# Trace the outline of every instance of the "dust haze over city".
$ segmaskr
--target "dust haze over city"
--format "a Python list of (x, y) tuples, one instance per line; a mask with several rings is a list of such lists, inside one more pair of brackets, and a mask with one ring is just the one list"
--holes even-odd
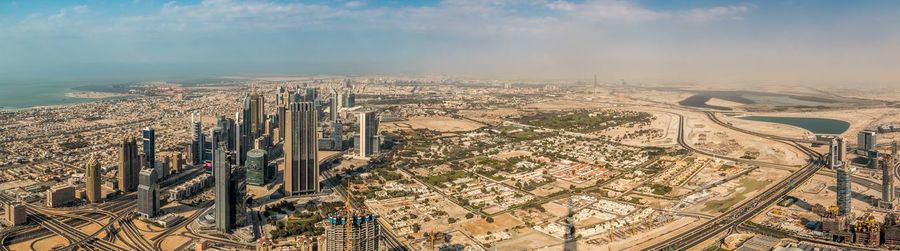
[(900, 74), (900, 3), (887, 1), (710, 1), (514, 0), (346, 1), (342, 0), (42, 1), (0, 1), (0, 245), (0, 250), (783, 250), (900, 250), (900, 218), (895, 181), (900, 178)]

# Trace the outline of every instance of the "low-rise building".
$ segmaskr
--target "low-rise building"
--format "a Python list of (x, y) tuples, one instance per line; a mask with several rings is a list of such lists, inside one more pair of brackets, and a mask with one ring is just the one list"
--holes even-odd
[(57, 207), (65, 205), (70, 203), (75, 200), (75, 196), (76, 190), (73, 186), (66, 184), (63, 184), (54, 186), (47, 190), (46, 203), (47, 207)]

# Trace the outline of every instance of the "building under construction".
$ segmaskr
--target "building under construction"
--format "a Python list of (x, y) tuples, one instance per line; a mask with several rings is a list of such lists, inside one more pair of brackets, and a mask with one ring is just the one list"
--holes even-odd
[(328, 217), (325, 222), (325, 251), (375, 251), (379, 250), (380, 233), (380, 228), (377, 221), (377, 215), (370, 213), (366, 210), (362, 209), (358, 210), (354, 209), (351, 202), (352, 198), (352, 188), (348, 182), (344, 209)]
[(846, 217), (840, 214), (837, 206), (832, 206), (820, 215), (822, 218), (821, 231), (825, 234), (827, 239), (837, 242), (849, 242), (852, 236)]
[(857, 220), (853, 230), (854, 234), (854, 243), (867, 246), (874, 247), (878, 247), (880, 244), (881, 235), (880, 230), (880, 224), (876, 221), (875, 217), (869, 214), (868, 214), (858, 219)]
[(900, 221), (900, 217), (895, 213), (891, 213), (885, 216), (885, 222), (882, 228), (883, 240), (884, 247), (889, 248), (895, 249), (900, 249)]
[(379, 243), (380, 229), (377, 222), (377, 215), (365, 213), (356, 214), (352, 213), (348, 215), (345, 211), (327, 218), (325, 230), (326, 242), (326, 251), (375, 251), (379, 250)]

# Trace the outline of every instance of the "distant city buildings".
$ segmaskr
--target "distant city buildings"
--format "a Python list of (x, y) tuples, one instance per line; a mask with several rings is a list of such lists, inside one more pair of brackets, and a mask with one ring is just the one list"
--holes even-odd
[(119, 147), (118, 162), (117, 179), (118, 189), (123, 192), (132, 192), (137, 190), (138, 174), (141, 168), (141, 162), (136, 140), (133, 138), (124, 138)]
[(102, 201), (101, 187), (100, 186), (102, 178), (100, 171), (100, 165), (98, 161), (92, 156), (85, 165), (85, 191), (87, 196), (87, 200), (91, 203), (98, 203)]
[(140, 178), (138, 189), (138, 197), (137, 201), (138, 207), (137, 212), (145, 218), (150, 218), (155, 217), (159, 214), (160, 204), (158, 178), (157, 170), (154, 168), (145, 168), (140, 171)]
[(316, 109), (313, 103), (309, 102), (290, 103), (290, 108), (286, 114), (286, 133), (283, 147), (284, 153), (284, 190), (287, 195), (319, 193), (320, 189), (319, 177), (317, 137), (317, 120)]

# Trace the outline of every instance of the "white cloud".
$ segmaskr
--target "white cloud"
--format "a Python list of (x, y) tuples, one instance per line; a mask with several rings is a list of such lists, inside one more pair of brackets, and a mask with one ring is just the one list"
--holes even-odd
[(693, 22), (705, 22), (723, 19), (743, 19), (742, 15), (750, 11), (751, 7), (747, 5), (733, 5), (729, 6), (718, 6), (709, 8), (701, 9), (698, 8), (692, 9), (682, 15), (685, 20)]
[(350, 1), (346, 3), (345, 2), (344, 6), (350, 8), (356, 8), (366, 6), (366, 3), (362, 1)]

